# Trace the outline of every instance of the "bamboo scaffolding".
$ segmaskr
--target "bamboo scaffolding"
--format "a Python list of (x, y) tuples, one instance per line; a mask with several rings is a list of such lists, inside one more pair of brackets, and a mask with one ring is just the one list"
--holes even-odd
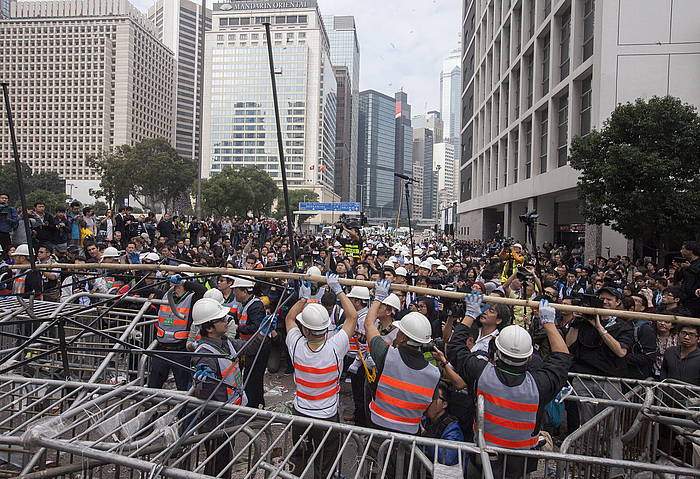
[[(53, 264), (37, 264), (35, 268), (42, 269), (97, 270), (120, 271), (161, 271), (176, 274), (183, 273), (206, 274), (225, 274), (235, 276), (245, 276), (253, 278), (276, 278), (296, 280), (304, 279), (319, 283), (325, 283), (325, 276), (310, 275), (275, 271), (234, 269), (236, 268), (177, 266), (150, 264), (69, 264), (55, 263)], [(622, 310), (612, 310), (601, 308), (594, 308), (554, 303), (549, 304), (558, 311), (580, 313), (588, 315), (613, 316), (628, 319), (643, 319), (653, 321), (666, 321), (674, 323), (700, 326), (700, 318), (653, 313), (646, 313)], [(408, 292), (457, 300), (464, 300), (466, 293), (397, 284), (393, 283), (392, 290)], [(511, 306), (524, 306), (535, 308), (539, 306), (539, 302), (522, 299), (503, 298), (496, 296), (484, 296), (483, 301), (487, 303), (504, 304)], [(364, 286), (371, 289), (375, 286), (374, 282), (341, 278), (339, 283), (349, 286)], [(11, 265), (11, 269), (27, 269), (25, 265), (21, 266)]]

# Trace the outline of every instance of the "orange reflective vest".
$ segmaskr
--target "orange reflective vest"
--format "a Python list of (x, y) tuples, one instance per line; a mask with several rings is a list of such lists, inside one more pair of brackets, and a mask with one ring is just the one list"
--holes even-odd
[[(222, 380), (226, 387), (227, 397), (227, 402), (237, 405), (247, 406), (247, 397), (241, 386), (243, 384), (242, 375), (239, 364), (238, 359), (233, 360), (221, 357), (217, 359), (218, 369), (217, 378)], [(195, 353), (202, 352), (217, 354), (221, 354), (222, 351), (207, 343), (201, 343), (195, 351)], [(227, 339), (229, 350), (232, 357), (236, 357), (236, 351), (231, 341)]]
[(533, 436), (536, 426), (536, 419), (539, 406), (539, 392), (536, 384), (531, 374), (527, 371), (525, 380), (518, 386), (510, 387), (503, 384), (498, 377), (493, 364), (488, 364), (482, 373), (477, 383), (477, 394), (484, 397), (484, 440), (489, 445), (512, 449), (530, 449), (537, 445), (539, 439), (537, 434)]
[(176, 306), (177, 311), (185, 318), (180, 320), (168, 305), (161, 305), (158, 314), (158, 321), (156, 324), (156, 331), (157, 339), (160, 343), (169, 344), (176, 343), (187, 340), (189, 333), (189, 319), (192, 297), (192, 293), (187, 293)]
[(16, 277), (13, 281), (12, 288), (12, 293), (15, 294), (23, 294), (25, 291), (26, 281), (24, 276), (20, 277)]
[(422, 416), (432, 401), (434, 392), (440, 378), (440, 373), (437, 367), (430, 364), (420, 370), (409, 368), (403, 361), (397, 348), (389, 347), (385, 360), (384, 368), (378, 382), (375, 398), (371, 402), (369, 407), (372, 422), (378, 426), (392, 430), (412, 434), (417, 433)]
[[(251, 305), (259, 301), (262, 305), (262, 301), (257, 297), (253, 297), (244, 305), (242, 309), (239, 309), (240, 313), (241, 314), (237, 314), (238, 320), (238, 324), (239, 328), (247, 326), (248, 315), (248, 311)], [(242, 339), (248, 339), (252, 337), (252, 334), (243, 334), (239, 332), (239, 337)]]
[(296, 385), (296, 394), (295, 406), (299, 411), (314, 417), (314, 412), (336, 406), (340, 387), (340, 378), (339, 359), (334, 349), (326, 344), (320, 349), (310, 354), (298, 351), (297, 346), (302, 342), (301, 348), (307, 348), (305, 338), (300, 338), (296, 343), (291, 353), (291, 358), (294, 365), (294, 377)]
[(116, 277), (106, 277), (104, 278), (108, 292), (113, 292), (111, 291), (115, 289), (117, 290), (123, 286), (123, 283), (115, 278)]

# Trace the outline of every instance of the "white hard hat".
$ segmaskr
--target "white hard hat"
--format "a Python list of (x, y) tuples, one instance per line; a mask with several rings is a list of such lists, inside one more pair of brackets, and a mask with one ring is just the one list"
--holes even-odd
[(392, 260), (387, 260), (387, 261), (383, 263), (382, 267), (385, 268), (389, 268), (394, 269), (394, 264)]
[[(521, 364), (531, 356), (533, 352), (532, 339), (529, 333), (523, 327), (516, 325), (511, 325), (504, 328), (498, 335), (495, 341), (497, 349), (502, 353), (511, 358), (519, 360), (516, 364)], [(513, 363), (507, 359), (501, 358), (505, 363)]]
[(424, 261), (419, 264), (419, 268), (423, 268), (429, 270), (431, 270), (432, 266), (432, 263), (428, 261)]
[(418, 257), (414, 257), (412, 263), (415, 265), (419, 265), (421, 263), (421, 259)]
[(391, 323), (396, 327), (410, 339), (422, 344), (428, 344), (431, 340), (431, 326), (429, 320), (422, 314), (418, 312), (410, 312), (399, 321)]
[(384, 299), (381, 303), (389, 306), (394, 308), (397, 311), (401, 309), (400, 298), (399, 300), (398, 296), (393, 293), (392, 293)]
[(232, 288), (253, 288), (255, 284), (249, 277), (236, 277), (233, 284)]
[(234, 276), (225, 274), (220, 275), (221, 278), (225, 278), (230, 280), (234, 283), (236, 278)]
[(446, 271), (448, 271), (448, 268), (444, 265), (440, 264), (437, 268), (437, 270)]
[(177, 266), (178, 270), (183, 270), (178, 273), (184, 276), (194, 276), (194, 273), (193, 273), (189, 271), (185, 271), (192, 267), (193, 266), (186, 264), (182, 263)]
[(446, 252), (448, 251), (448, 247), (446, 246), (442, 246), (441, 251)]
[(434, 259), (430, 262), (434, 265), (438, 265), (438, 266), (443, 264), (441, 260), (439, 259)]
[(303, 311), (295, 317), (302, 325), (313, 331), (322, 331), (327, 329), (330, 324), (330, 318), (327, 310), (323, 305), (316, 303), (310, 303), (305, 305)]
[(153, 252), (150, 252), (143, 255), (142, 260), (154, 261), (155, 262), (160, 261), (160, 257), (157, 253)]
[(447, 258), (445, 261), (445, 264), (451, 264), (455, 262), (451, 259), (451, 258)]
[(322, 274), (321, 269), (316, 266), (310, 266), (306, 273), (308, 275), (312, 275), (321, 276)]
[(102, 255), (102, 258), (117, 258), (121, 256), (118, 250), (114, 247), (109, 246), (105, 249)]
[(522, 249), (522, 245), (520, 243), (516, 243), (512, 245), (514, 249), (515, 248), (519, 248)]
[(398, 267), (397, 269), (396, 267), (395, 274), (397, 276), (401, 276), (406, 277), (408, 274), (407, 270), (403, 267)]
[(363, 286), (353, 286), (350, 292), (347, 296), (349, 298), (354, 298), (364, 300), (370, 300), (370, 293), (368, 288)]
[(419, 256), (423, 254), (423, 249), (421, 249), (420, 247), (415, 249), (414, 254)]
[(29, 256), (29, 252), (28, 245), (26, 244), (21, 244), (16, 247), (14, 254), (13, 252), (10, 256)]
[(215, 288), (213, 288), (208, 290), (204, 293), (203, 298), (208, 298), (216, 300), (219, 303), (223, 303), (224, 299), (223, 295), (221, 291)]
[(201, 325), (213, 320), (223, 318), (230, 312), (230, 308), (224, 306), (216, 300), (212, 298), (203, 297), (195, 303), (192, 309), (192, 324), (196, 326)]

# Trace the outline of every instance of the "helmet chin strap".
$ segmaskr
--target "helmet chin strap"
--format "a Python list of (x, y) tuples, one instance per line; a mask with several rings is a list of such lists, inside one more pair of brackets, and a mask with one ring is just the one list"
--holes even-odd
[[(504, 355), (498, 350), (496, 350), (496, 359), (504, 363), (505, 364), (512, 366), (522, 366), (528, 363), (529, 358), (519, 361), (515, 361), (508, 358)], [(503, 371), (506, 372), (508, 371)]]

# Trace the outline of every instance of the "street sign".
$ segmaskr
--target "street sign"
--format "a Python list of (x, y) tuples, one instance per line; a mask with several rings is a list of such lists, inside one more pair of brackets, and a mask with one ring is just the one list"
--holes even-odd
[(301, 202), (299, 205), (299, 209), (303, 211), (335, 212), (360, 212), (360, 202), (321, 203), (313, 202)]

